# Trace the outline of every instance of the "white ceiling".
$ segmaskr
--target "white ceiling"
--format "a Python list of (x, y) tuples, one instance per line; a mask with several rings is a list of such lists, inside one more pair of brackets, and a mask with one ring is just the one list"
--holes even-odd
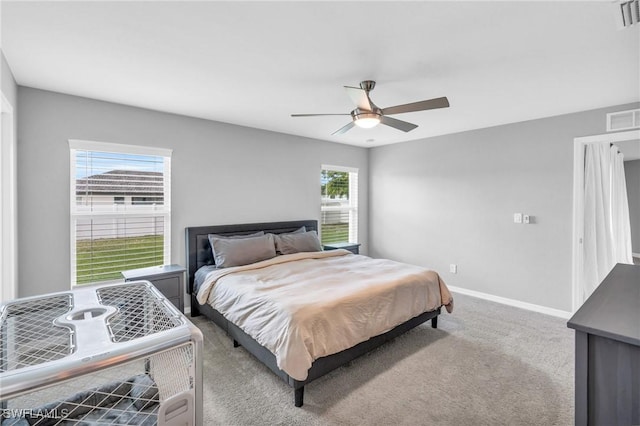
[[(2, 48), (17, 81), (21, 85), (302, 136), (362, 146), (374, 146), (631, 102), (640, 101), (640, 26), (617, 30), (612, 1), (530, 2), (334, 2), (176, 2), (154, 1), (130, 2), (13, 2), (2, 0)], [(408, 134), (382, 125), (370, 130), (355, 128), (340, 137), (330, 134), (348, 122), (348, 117), (290, 118), (291, 113), (348, 113), (353, 107), (341, 86), (356, 85), (363, 79), (374, 79), (379, 83), (370, 96), (380, 108), (447, 95), (451, 108), (393, 116), (420, 125)]]

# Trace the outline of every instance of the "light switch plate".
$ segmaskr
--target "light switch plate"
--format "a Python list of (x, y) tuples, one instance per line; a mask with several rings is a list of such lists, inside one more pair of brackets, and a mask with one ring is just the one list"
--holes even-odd
[(521, 224), (523, 220), (523, 216), (522, 213), (514, 213), (514, 223), (516, 223)]

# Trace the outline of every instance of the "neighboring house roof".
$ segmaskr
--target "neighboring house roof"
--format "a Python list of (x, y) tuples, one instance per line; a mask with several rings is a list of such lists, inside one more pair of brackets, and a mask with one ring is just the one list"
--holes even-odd
[(89, 195), (96, 194), (105, 195), (109, 194), (120, 195), (152, 195), (156, 196), (163, 195), (164, 190), (163, 179), (163, 173), (159, 172), (154, 172), (123, 170), (112, 170), (105, 173), (90, 176), (76, 180), (76, 195)]

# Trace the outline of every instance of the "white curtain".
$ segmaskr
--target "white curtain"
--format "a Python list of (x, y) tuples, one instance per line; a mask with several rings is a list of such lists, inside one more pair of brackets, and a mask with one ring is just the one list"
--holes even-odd
[(612, 217), (612, 226), (614, 258), (617, 263), (622, 263), (633, 264), (630, 221), (628, 197), (624, 167), (624, 156), (615, 145), (611, 145), (612, 169), (611, 199)]
[(586, 300), (617, 263), (632, 263), (629, 213), (623, 164), (623, 155), (618, 153), (617, 147), (606, 144), (597, 143), (586, 145), (585, 154), (584, 218), (583, 257), (584, 261), (583, 284), (583, 300)]

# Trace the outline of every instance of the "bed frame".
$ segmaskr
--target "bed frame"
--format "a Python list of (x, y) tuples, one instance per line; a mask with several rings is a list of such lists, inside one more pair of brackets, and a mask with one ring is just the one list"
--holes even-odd
[(429, 320), (433, 328), (437, 328), (437, 317), (441, 312), (440, 308), (417, 316), (383, 334), (374, 337), (353, 347), (338, 353), (315, 360), (309, 370), (307, 379), (303, 381), (294, 380), (277, 366), (275, 355), (259, 344), (251, 337), (234, 324), (225, 318), (208, 304), (202, 305), (198, 302), (193, 291), (195, 273), (201, 266), (214, 264), (208, 234), (229, 235), (240, 235), (263, 231), (275, 234), (294, 231), (304, 225), (307, 230), (317, 230), (317, 220), (312, 220), (296, 221), (192, 227), (186, 228), (186, 256), (188, 283), (188, 291), (191, 296), (191, 317), (205, 315), (225, 331), (233, 340), (233, 347), (242, 346), (294, 389), (294, 402), (296, 407), (303, 406), (304, 386), (308, 383), (366, 353), (388, 341)]

